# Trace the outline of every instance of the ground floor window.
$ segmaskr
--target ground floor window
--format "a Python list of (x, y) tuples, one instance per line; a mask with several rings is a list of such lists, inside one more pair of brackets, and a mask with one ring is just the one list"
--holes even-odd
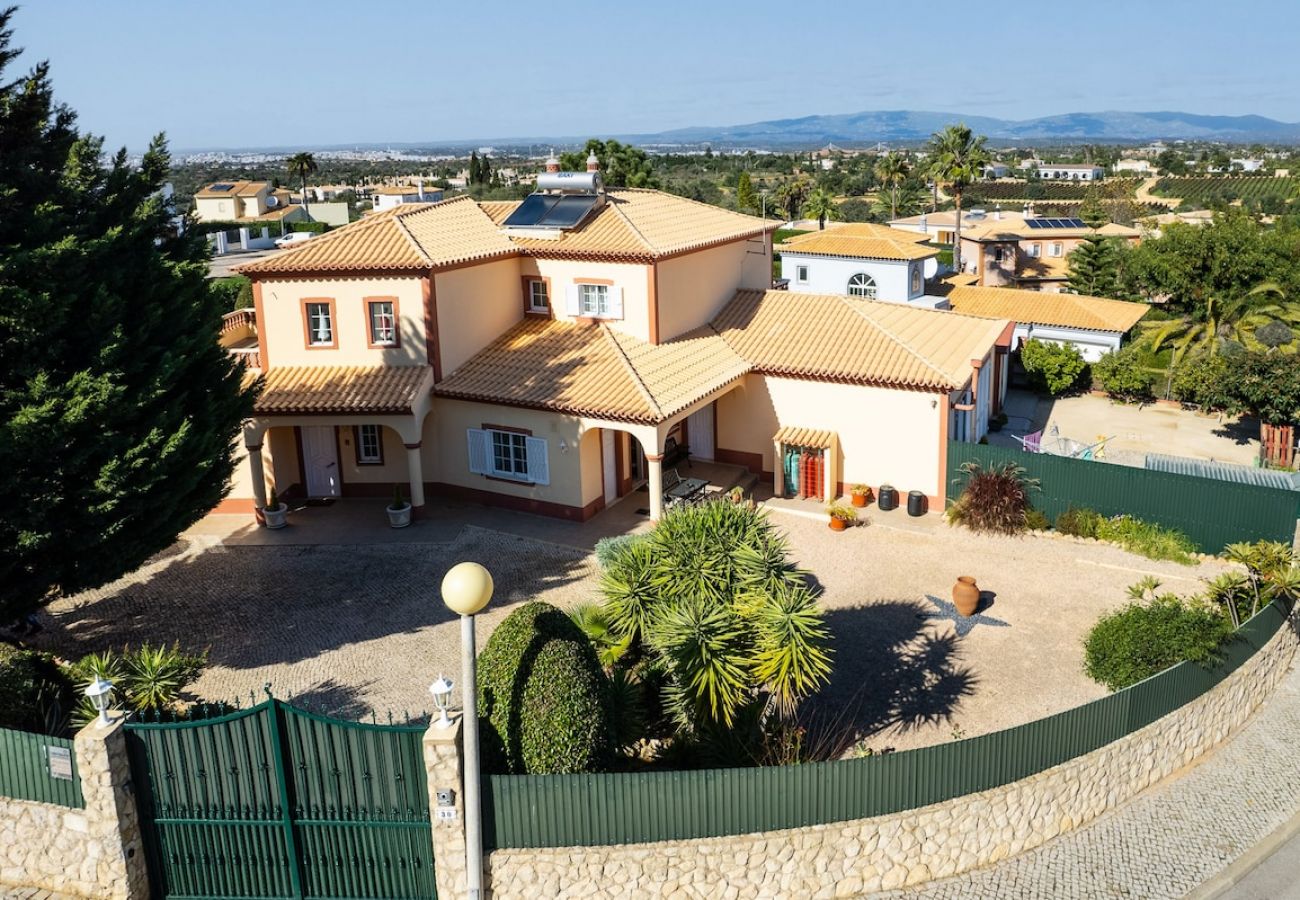
[(381, 426), (377, 425), (358, 425), (355, 433), (357, 464), (362, 465), (381, 465), (384, 463)]
[(468, 429), (470, 471), (477, 474), (536, 484), (549, 484), (548, 444), (546, 440), (533, 437), (526, 433), (494, 428)]

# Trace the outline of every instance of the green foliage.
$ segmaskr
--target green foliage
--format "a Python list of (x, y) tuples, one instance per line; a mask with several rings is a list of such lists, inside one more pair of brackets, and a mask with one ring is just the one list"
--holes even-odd
[(170, 647), (145, 643), (134, 649), (127, 647), (120, 653), (108, 651), (86, 655), (68, 668), (68, 674), (78, 685), (79, 704), (73, 715), (74, 722), (81, 725), (98, 715), (92, 703), (84, 695), (84, 688), (98, 678), (104, 678), (114, 684), (113, 705), (141, 712), (177, 713), (185, 707), (183, 691), (202, 671), (207, 664), (207, 651), (198, 654), (182, 651), (178, 643)]
[[(227, 492), (234, 466), (231, 451), (242, 421), (251, 414), (255, 390), (241, 387), (245, 369), (218, 345), (223, 299), (207, 285), (208, 247), (201, 233), (173, 234), (169, 204), (158, 193), (171, 168), (164, 139), (159, 135), (136, 165), (123, 152), (105, 156), (101, 140), (78, 133), (73, 112), (55, 103), (43, 63), (29, 75), (0, 77), (0, 197), (5, 198), (0, 235), (0, 470), (0, 619), (11, 621), (62, 593), (97, 586), (136, 568), (212, 508)], [(0, 69), (13, 63), (9, 12), (0, 12)]]
[(1025, 514), (1025, 525), (1028, 530), (1035, 531), (1043, 531), (1050, 530), (1051, 526), (1051, 522), (1045, 513), (1035, 508), (1029, 508)]
[(17, 730), (59, 736), (65, 731), (66, 721), (75, 701), (71, 683), (48, 654), (18, 648), (0, 643), (0, 727)]
[(1227, 545), (1223, 556), (1245, 568), (1245, 573), (1227, 572), (1210, 582), (1206, 594), (1208, 601), (1225, 607), (1235, 627), (1274, 600), (1283, 599), (1293, 603), (1300, 591), (1300, 562), (1290, 544), (1270, 541), (1260, 541), (1255, 543), (1239, 542)]
[(762, 514), (744, 503), (717, 502), (669, 511), (646, 540), (621, 546), (602, 576), (601, 589), (612, 628), (648, 655), (650, 665), (663, 675), (662, 702), (677, 729), (685, 735), (725, 732), (738, 725), (744, 711), (768, 693), (784, 715), (792, 715), (798, 703), (824, 683), (831, 667), (827, 632), (813, 592), (789, 558), (787, 542)]
[(1064, 512), (1058, 515), (1055, 524), (1055, 530), (1063, 534), (1096, 539), (1100, 525), (1105, 520), (1101, 514), (1091, 509), (1070, 507)]
[(316, 222), (296, 221), (287, 224), (289, 232), (305, 232), (317, 235), (323, 234), (328, 231), (330, 226), (324, 222)]
[(1173, 397), (1183, 403), (1195, 405), (1206, 411), (1231, 411), (1236, 407), (1236, 401), (1228, 390), (1228, 374), (1229, 360), (1222, 355), (1199, 354), (1185, 358), (1175, 367), (1171, 383)]
[(819, 228), (824, 229), (826, 220), (838, 220), (840, 217), (838, 205), (830, 192), (820, 187), (813, 190), (808, 197), (803, 211), (806, 216), (818, 219)]
[(1118, 544), (1128, 551), (1151, 559), (1171, 561), (1190, 566), (1196, 562), (1194, 555), (1197, 549), (1195, 543), (1183, 533), (1127, 515), (1121, 515), (1109, 518), (1103, 518), (1098, 522), (1095, 536), (1101, 540)]
[(549, 774), (600, 771), (608, 765), (612, 750), (612, 731), (607, 682), (592, 647), (577, 626), (562, 611), (542, 602), (530, 602), (511, 613), (495, 630), (477, 661), (478, 688), (485, 768), (490, 772), (517, 774)]
[(1025, 469), (1012, 463), (995, 464), (985, 468), (976, 462), (967, 462), (960, 467), (966, 482), (961, 494), (947, 510), (946, 515), (950, 523), (963, 525), (977, 532), (1012, 534), (1020, 533), (1028, 527), (1027, 515), (1031, 507), (1029, 492), (1039, 486), (1038, 480), (1026, 477)]
[(1078, 349), (1069, 345), (1057, 344), (1031, 339), (1024, 344), (1020, 351), (1021, 363), (1034, 389), (1054, 396), (1058, 396), (1077, 388), (1084, 379), (1088, 366)]
[(594, 152), (599, 162), (602, 178), (605, 184), (610, 187), (656, 188), (662, 186), (654, 171), (653, 164), (643, 149), (611, 139), (607, 141), (589, 139), (581, 151), (564, 153), (560, 158), (561, 168), (567, 171), (585, 171), (587, 157)]
[(1226, 390), (1228, 395), (1242, 408), (1256, 415), (1263, 423), (1271, 425), (1288, 425), (1300, 420), (1300, 367), (1295, 356), (1290, 354), (1250, 352), (1230, 358), (1227, 365)]
[(1209, 605), (1196, 601), (1185, 602), (1173, 595), (1154, 595), (1154, 589), (1159, 584), (1151, 584), (1146, 597), (1100, 619), (1085, 639), (1085, 670), (1089, 677), (1114, 691), (1127, 687), (1183, 661), (1207, 664), (1215, 661), (1217, 648), (1231, 635), (1231, 623)]
[(961, 271), (960, 213), (962, 208), (963, 196), (968, 186), (979, 181), (983, 175), (983, 169), (992, 159), (987, 149), (985, 136), (976, 136), (965, 124), (951, 125), (932, 136), (926, 148), (927, 174), (939, 184), (943, 184), (954, 199), (958, 215), (957, 239), (954, 243), (955, 267)]
[(252, 284), (251, 280), (243, 276), (237, 275), (214, 279), (209, 282), (212, 290), (221, 298), (220, 303), (223, 311), (227, 312), (239, 309), (249, 308), (253, 306)]
[(1129, 347), (1115, 352), (1109, 352), (1091, 366), (1093, 377), (1109, 395), (1127, 402), (1138, 402), (1151, 399), (1156, 376), (1143, 366), (1139, 354)]
[(749, 171), (741, 171), (737, 177), (736, 190), (736, 206), (741, 212), (756, 213), (760, 211), (760, 199), (753, 186)]
[(630, 638), (615, 632), (606, 609), (598, 603), (585, 603), (577, 606), (569, 612), (570, 618), (591, 644), (601, 665), (607, 673), (613, 671), (630, 647)]
[(891, 219), (897, 218), (898, 210), (899, 190), (906, 181), (910, 173), (910, 165), (901, 153), (891, 152), (879, 158), (874, 167), (874, 174), (881, 184), (888, 192), (890, 200), (890, 208), (889, 213)]
[(595, 543), (594, 553), (597, 560), (602, 569), (607, 569), (615, 556), (627, 545), (645, 540), (647, 536), (643, 534), (627, 534), (602, 538)]
[(1115, 239), (1091, 234), (1078, 244), (1068, 257), (1069, 271), (1067, 284), (1071, 291), (1084, 295), (1113, 298), (1124, 298), (1124, 294), (1121, 285), (1121, 265), (1122, 251)]

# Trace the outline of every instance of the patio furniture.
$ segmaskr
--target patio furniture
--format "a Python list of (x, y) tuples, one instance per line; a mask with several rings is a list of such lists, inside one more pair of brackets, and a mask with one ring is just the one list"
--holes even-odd
[(703, 496), (707, 488), (708, 483), (706, 479), (698, 478), (683, 478), (676, 469), (671, 469), (665, 476), (664, 502), (666, 507), (670, 508), (695, 502)]
[(675, 438), (669, 436), (665, 442), (662, 464), (665, 469), (673, 467), (683, 461), (687, 462), (688, 467), (692, 467), (689, 452), (689, 446), (685, 444), (679, 444)]

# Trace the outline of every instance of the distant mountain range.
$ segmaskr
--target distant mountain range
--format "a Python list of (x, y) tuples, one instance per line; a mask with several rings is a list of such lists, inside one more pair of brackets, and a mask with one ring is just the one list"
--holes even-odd
[(1067, 142), (1091, 141), (1112, 143), (1186, 139), (1234, 142), (1300, 143), (1300, 123), (1287, 123), (1256, 115), (1216, 116), (1167, 111), (1070, 113), (1024, 120), (1013, 120), (930, 111), (896, 110), (833, 115), (818, 115), (729, 126), (699, 126), (621, 137), (639, 144), (712, 144), (720, 146), (769, 147), (813, 147), (829, 143), (852, 144), (922, 141), (945, 126), (961, 122), (998, 143), (1034, 141)]

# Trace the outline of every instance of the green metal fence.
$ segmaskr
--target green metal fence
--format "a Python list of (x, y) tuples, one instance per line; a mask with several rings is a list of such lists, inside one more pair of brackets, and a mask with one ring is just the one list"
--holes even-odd
[(1208, 691), (1263, 647), (1288, 618), (1281, 603), (1270, 606), (1242, 626), (1213, 668), (1184, 662), (1136, 685), (1080, 707), (1013, 728), (960, 741), (869, 758), (782, 767), (664, 772), (537, 776), (493, 776), (487, 780), (485, 840), (494, 848), (585, 846), (699, 838), (782, 829), (884, 815), (936, 803), (1013, 782), (1085, 754), (1149, 724)]
[(1070, 508), (1089, 508), (1109, 516), (1126, 513), (1188, 534), (1203, 552), (1218, 553), (1230, 542), (1264, 540), (1293, 541), (1300, 508), (1300, 492), (1252, 485), (1228, 483), (1221, 480), (1062, 457), (961, 442), (948, 443), (948, 496), (958, 497), (966, 479), (960, 468), (966, 461), (985, 465), (1012, 462), (1023, 467), (1029, 476), (1039, 480), (1041, 489), (1032, 493), (1033, 504), (1051, 519)]
[(422, 749), (423, 725), (371, 725), (334, 720), (271, 699), (248, 710), (192, 723), (127, 723), (128, 749), (137, 786), (153, 895), (162, 898), (432, 898), (436, 896), (427, 782)]
[(16, 799), (34, 801), (76, 808), (85, 807), (72, 740), (5, 729), (0, 729), (0, 796)]

